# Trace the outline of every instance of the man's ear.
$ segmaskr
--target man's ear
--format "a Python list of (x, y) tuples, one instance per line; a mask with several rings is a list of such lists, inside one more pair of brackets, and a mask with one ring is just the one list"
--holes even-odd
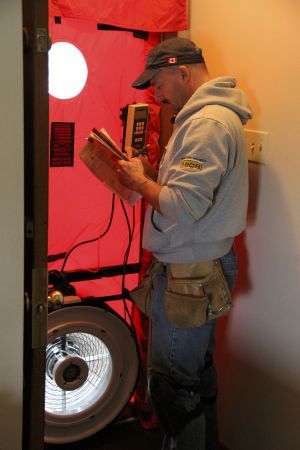
[(180, 65), (179, 68), (180, 73), (183, 81), (188, 81), (190, 77), (190, 73), (187, 66), (183, 65)]

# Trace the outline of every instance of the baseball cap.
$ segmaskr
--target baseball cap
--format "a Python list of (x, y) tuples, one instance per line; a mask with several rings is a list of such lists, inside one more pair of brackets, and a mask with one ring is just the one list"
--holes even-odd
[(150, 87), (150, 81), (158, 72), (163, 67), (168, 67), (185, 64), (205, 63), (202, 54), (202, 50), (196, 46), (196, 44), (188, 39), (179, 37), (175, 37), (163, 41), (150, 51), (147, 58), (145, 69), (139, 77), (132, 83), (132, 87), (139, 89), (144, 89)]

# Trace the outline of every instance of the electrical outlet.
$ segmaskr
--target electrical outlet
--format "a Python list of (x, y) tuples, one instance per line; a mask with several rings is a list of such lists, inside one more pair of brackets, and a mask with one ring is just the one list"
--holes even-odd
[(248, 160), (251, 161), (262, 164), (267, 164), (267, 157), (268, 137), (269, 133), (267, 132), (252, 130), (245, 129), (246, 142), (247, 144)]

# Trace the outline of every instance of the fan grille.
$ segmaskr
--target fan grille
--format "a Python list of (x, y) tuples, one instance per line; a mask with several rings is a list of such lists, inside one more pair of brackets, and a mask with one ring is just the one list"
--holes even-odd
[[(103, 396), (109, 385), (112, 374), (112, 359), (109, 351), (106, 345), (97, 337), (91, 334), (82, 332), (76, 332), (63, 335), (57, 338), (46, 346), (46, 373), (45, 396), (45, 409), (49, 414), (63, 415), (67, 415), (79, 413), (89, 408)], [(88, 368), (88, 373), (86, 379), (80, 387), (74, 390), (66, 390), (57, 385), (54, 374), (55, 369), (64, 359), (72, 357), (81, 358), (83, 362)], [(74, 374), (74, 376), (80, 376), (78, 368), (72, 367), (66, 374), (66, 379)]]

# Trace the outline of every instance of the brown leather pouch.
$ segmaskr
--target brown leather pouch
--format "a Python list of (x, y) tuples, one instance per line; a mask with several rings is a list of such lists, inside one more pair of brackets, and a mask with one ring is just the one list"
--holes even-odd
[(130, 292), (130, 297), (131, 299), (135, 304), (147, 317), (151, 316), (152, 301), (153, 297), (153, 292), (152, 283), (150, 277), (148, 277), (143, 280), (141, 284), (132, 290)]
[(196, 327), (201, 325), (207, 321), (217, 318), (229, 312), (233, 305), (232, 305), (230, 292), (220, 264), (219, 260), (215, 260), (192, 264), (168, 264), (168, 285), (164, 295), (164, 303), (166, 314), (169, 320), (175, 327), (182, 328)]
[(139, 286), (130, 291), (130, 298), (136, 305), (147, 317), (151, 317), (152, 304), (153, 298), (153, 277), (160, 273), (163, 269), (164, 265), (157, 260), (158, 259), (153, 258), (150, 266), (143, 276), (142, 281)]

